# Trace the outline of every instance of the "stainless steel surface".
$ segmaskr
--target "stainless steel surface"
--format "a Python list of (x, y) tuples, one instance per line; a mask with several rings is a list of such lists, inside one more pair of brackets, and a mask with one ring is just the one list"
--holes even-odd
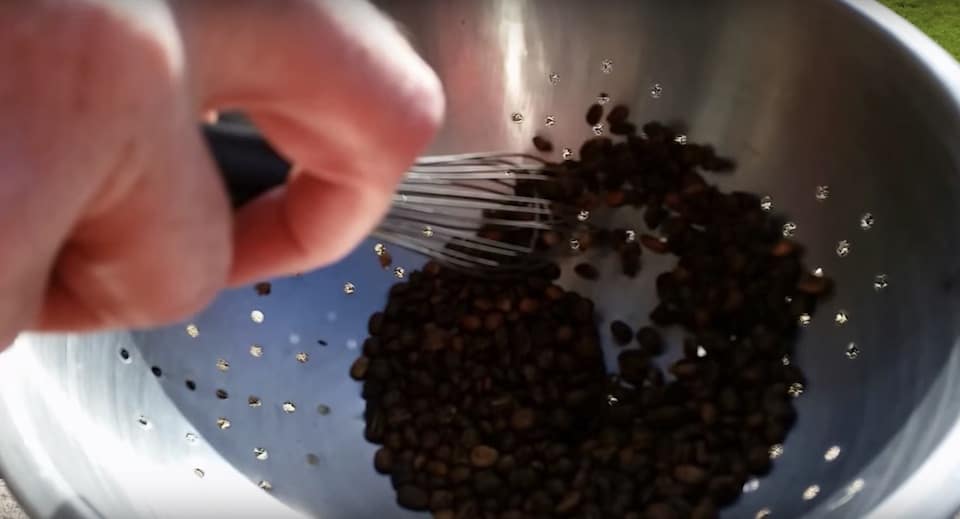
[[(768, 508), (775, 517), (948, 517), (959, 503), (960, 357), (957, 346), (960, 279), (957, 210), (960, 200), (960, 67), (926, 37), (876, 3), (856, 0), (600, 1), (518, 0), (407, 2), (385, 2), (443, 76), (449, 96), (449, 119), (431, 154), (494, 149), (526, 150), (533, 133), (544, 131), (562, 150), (590, 135), (581, 114), (600, 91), (630, 105), (639, 118), (683, 121), (691, 140), (715, 143), (720, 152), (738, 158), (740, 170), (720, 183), (772, 196), (775, 210), (787, 212), (797, 225), (796, 237), (809, 246), (808, 260), (837, 279), (838, 293), (803, 331), (796, 359), (811, 379), (798, 403), (800, 420), (775, 463), (775, 471), (724, 515), (749, 518)], [(228, 516), (279, 517), (302, 513), (331, 518), (414, 517), (395, 508), (388, 480), (371, 470), (373, 447), (362, 440), (362, 404), (357, 387), (345, 375), (364, 335), (366, 316), (382, 303), (395, 273), (379, 269), (369, 241), (343, 262), (325, 270), (275, 282), (271, 296), (258, 296), (250, 287), (229, 292), (195, 320), (196, 338), (187, 333), (187, 322), (159, 330), (91, 336), (23, 336), (0, 360), (0, 468), (34, 517)], [(661, 265), (649, 264), (635, 284), (573, 286), (596, 298), (603, 318), (638, 320), (647, 311), (642, 297)], [(421, 259), (394, 249), (395, 264), (411, 271)], [(817, 200), (816, 186), (829, 186), (829, 198)], [(861, 229), (861, 215), (873, 214), (872, 228)], [(849, 255), (836, 254), (841, 240), (850, 241)], [(838, 326), (833, 316), (842, 309), (849, 320)], [(845, 355), (852, 341), (860, 355)]]

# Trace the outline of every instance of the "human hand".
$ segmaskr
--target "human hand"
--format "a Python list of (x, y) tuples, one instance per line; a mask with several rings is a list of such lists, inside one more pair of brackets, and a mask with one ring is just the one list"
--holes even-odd
[[(0, 60), (6, 68), (0, 86), (4, 117), (0, 119), (0, 217), (6, 237), (0, 255), (0, 345), (8, 344), (21, 329), (66, 330), (147, 326), (177, 319), (201, 309), (222, 287), (313, 268), (339, 259), (377, 224), (402, 173), (431, 139), (442, 117), (443, 99), (438, 80), (385, 18), (366, 2), (341, 0), (123, 1), (0, 2)], [(197, 126), (204, 111), (225, 108), (245, 110), (275, 147), (296, 166), (290, 181), (233, 213)]]

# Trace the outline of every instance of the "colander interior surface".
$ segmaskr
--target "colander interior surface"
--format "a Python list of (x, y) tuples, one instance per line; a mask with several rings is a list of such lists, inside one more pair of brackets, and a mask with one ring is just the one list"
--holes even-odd
[[(948, 517), (960, 501), (953, 461), (960, 443), (955, 424), (960, 411), (956, 319), (960, 306), (960, 249), (957, 245), (960, 148), (960, 70), (946, 54), (893, 14), (870, 1), (729, 0), (719, 2), (442, 0), (384, 3), (445, 81), (449, 118), (431, 153), (529, 149), (533, 134), (547, 135), (555, 144), (554, 161), (592, 135), (582, 113), (601, 93), (630, 106), (637, 121), (660, 120), (682, 125), (691, 140), (710, 144), (739, 163), (735, 175), (709, 178), (728, 190), (746, 190), (765, 197), (795, 225), (795, 238), (807, 247), (806, 264), (819, 267), (836, 281), (837, 291), (802, 331), (794, 361), (804, 369), (809, 381), (797, 402), (799, 421), (776, 456), (774, 473), (753, 483), (724, 517)], [(424, 258), (389, 245), (394, 265), (382, 270), (370, 239), (342, 262), (321, 270), (271, 282), (268, 296), (250, 287), (225, 292), (203, 314), (163, 329), (91, 335), (23, 335), (0, 359), (0, 468), (35, 517), (224, 516), (417, 517), (397, 508), (389, 481), (372, 470), (374, 447), (363, 439), (363, 400), (347, 373), (365, 337), (367, 317), (383, 305), (389, 286), (422, 265)], [(645, 323), (654, 298), (653, 278), (676, 260), (647, 261), (636, 281), (607, 275), (592, 284), (565, 273), (561, 283), (595, 300), (605, 347), (614, 360), (608, 322)], [(592, 258), (607, 273), (617, 268), (610, 258)], [(637, 215), (620, 214), (621, 222), (637, 222)]]

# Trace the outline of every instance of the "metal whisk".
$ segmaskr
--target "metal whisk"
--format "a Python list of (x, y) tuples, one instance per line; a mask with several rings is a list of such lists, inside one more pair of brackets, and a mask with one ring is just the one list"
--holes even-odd
[[(540, 264), (542, 257), (539, 236), (544, 231), (565, 231), (573, 224), (573, 210), (564, 204), (539, 195), (539, 184), (556, 181), (556, 174), (547, 162), (535, 156), (517, 153), (475, 153), (420, 158), (411, 168), (394, 195), (391, 210), (373, 234), (384, 241), (424, 254), (452, 267), (464, 269), (524, 269)], [(285, 181), (289, 165), (257, 134), (245, 126), (221, 124), (205, 128), (205, 134), (226, 181), (235, 205), (239, 205), (260, 193)], [(524, 183), (529, 189), (517, 190)]]

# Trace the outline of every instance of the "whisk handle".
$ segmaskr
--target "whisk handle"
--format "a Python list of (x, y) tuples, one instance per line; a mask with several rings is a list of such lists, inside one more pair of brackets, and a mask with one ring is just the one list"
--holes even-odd
[(282, 184), (286, 181), (290, 166), (256, 131), (245, 125), (228, 122), (222, 122), (215, 124), (203, 125), (202, 130), (210, 150), (220, 171), (233, 206), (237, 207), (274, 187)]

